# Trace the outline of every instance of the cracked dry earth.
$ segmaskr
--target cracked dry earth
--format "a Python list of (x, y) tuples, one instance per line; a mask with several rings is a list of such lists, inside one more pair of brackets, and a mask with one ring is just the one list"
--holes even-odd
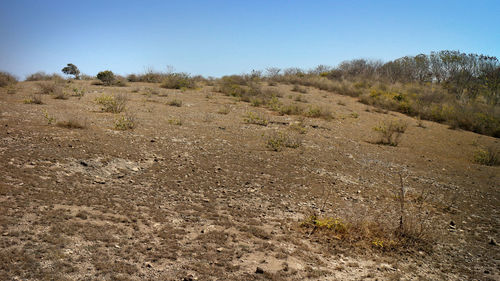
[[(70, 83), (85, 90), (85, 96), (59, 100), (44, 95), (42, 105), (26, 104), (22, 101), (37, 90), (37, 83), (18, 82), (16, 94), (0, 93), (0, 280), (500, 280), (499, 228), (499, 167), (481, 166), (470, 161), (478, 145), (499, 146), (498, 139), (463, 131), (450, 130), (444, 125), (424, 121), (425, 128), (418, 127), (415, 119), (393, 112), (383, 113), (358, 103), (356, 99), (309, 88), (303, 96), (308, 102), (330, 108), (335, 119), (305, 118), (301, 147), (274, 152), (265, 146), (265, 136), (274, 131), (291, 132), (290, 127), (300, 117), (279, 115), (262, 107), (258, 108), (215, 92), (208, 85), (201, 89), (184, 91), (160, 89), (158, 84), (135, 83), (121, 88), (95, 86), (85, 80)], [(398, 203), (394, 199), (400, 183), (398, 173), (402, 173), (409, 195), (426, 190), (427, 236), (421, 244), (391, 249), (376, 246), (369, 241), (346, 241), (326, 231), (314, 231), (301, 225), (311, 214), (339, 218), (347, 222), (372, 221), (394, 229), (398, 224)], [(113, 128), (117, 114), (103, 113), (93, 100), (102, 93), (123, 93), (128, 97), (127, 112), (135, 114), (137, 125), (134, 130), (118, 131)], [(371, 129), (382, 120), (401, 119), (410, 124), (397, 147), (374, 144), (375, 132)], [(69, 129), (48, 124), (46, 115), (62, 120), (75, 117), (86, 125), (84, 129)], [(244, 123), (243, 116), (250, 111), (266, 116), (271, 122), (266, 126)], [(291, 103), (292, 85), (277, 85), (283, 103)], [(166, 105), (172, 99), (182, 100), (182, 107)], [(148, 88), (158, 88), (156, 94), (145, 94)]]

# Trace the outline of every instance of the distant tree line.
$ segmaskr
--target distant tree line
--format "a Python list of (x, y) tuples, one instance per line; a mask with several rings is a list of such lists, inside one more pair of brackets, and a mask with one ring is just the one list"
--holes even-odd
[[(480, 96), (484, 97), (488, 104), (496, 105), (500, 103), (500, 65), (497, 57), (474, 54), (468, 54), (457, 51), (444, 50), (437, 52), (432, 52), (428, 55), (422, 54), (415, 56), (407, 56), (385, 63), (361, 59), (357, 59), (343, 62), (337, 67), (321, 74), (331, 79), (354, 79), (361, 78), (382, 80), (393, 83), (399, 82), (404, 83), (416, 82), (421, 83), (436, 83), (441, 85), (451, 93), (455, 95), (458, 100), (473, 100)], [(323, 69), (323, 65), (312, 71), (317, 72), (318, 68)]]

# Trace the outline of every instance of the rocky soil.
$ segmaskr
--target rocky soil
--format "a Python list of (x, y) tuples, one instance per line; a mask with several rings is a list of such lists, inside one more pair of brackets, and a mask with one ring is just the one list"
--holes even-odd
[[(64, 100), (42, 95), (43, 105), (23, 102), (39, 89), (36, 82), (18, 82), (14, 95), (0, 88), (0, 280), (500, 280), (500, 213), (500, 167), (482, 166), (471, 161), (475, 152), (481, 146), (500, 146), (499, 139), (451, 129), (444, 125), (425, 121), (419, 125), (416, 119), (393, 112), (384, 112), (359, 103), (356, 99), (309, 88), (305, 94), (293, 92), (291, 84), (271, 87), (283, 94), (281, 102), (292, 103), (298, 94), (304, 106), (317, 105), (330, 110), (335, 117), (331, 120), (284, 115), (214, 92), (211, 86), (185, 91), (161, 89), (158, 84), (132, 83), (127, 87), (103, 87), (84, 81), (74, 81), (64, 86), (68, 92), (77, 87), (86, 94)], [(415, 219), (413, 227), (424, 227), (422, 239), (412, 244), (386, 248), (370, 240), (344, 239), (329, 231), (316, 231), (303, 225), (311, 215), (338, 218), (349, 225), (378, 224), (389, 232), (399, 225), (399, 203), (400, 173), (407, 192), (408, 219)], [(124, 114), (104, 113), (94, 99), (103, 93), (124, 94), (128, 99), (125, 112), (134, 115), (136, 126), (133, 130), (115, 130), (115, 121)], [(376, 144), (377, 134), (372, 128), (382, 121), (402, 119), (409, 124), (397, 147)], [(300, 147), (272, 151), (266, 144), (266, 139), (277, 131), (299, 140)], [(249, 111), (269, 120), (267, 127), (244, 122)], [(58, 120), (82, 124), (82, 129), (57, 126)], [(417, 209), (410, 201), (422, 194), (423, 201)], [(182, 100), (181, 106), (167, 105), (172, 100)]]

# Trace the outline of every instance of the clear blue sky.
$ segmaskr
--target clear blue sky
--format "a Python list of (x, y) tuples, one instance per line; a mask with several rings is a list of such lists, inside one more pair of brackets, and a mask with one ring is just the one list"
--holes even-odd
[(390, 60), (407, 55), (413, 55), (446, 49), (485, 54), (500, 57), (500, 1), (437, 1), (424, 0), (416, 1), (358, 1), (354, 0), (336, 1), (216, 1), (124, 1), (53, 1), (1, 0), (0, 7), (0, 70), (8, 71), (22, 78), (35, 71), (58, 72), (68, 63), (75, 63), (83, 73), (94, 75), (99, 71), (109, 69), (119, 74), (139, 73), (150, 67), (162, 71), (170, 64), (176, 71), (215, 76), (243, 73), (272, 66), (311, 68), (320, 64), (335, 65), (344, 60), (359, 58)]

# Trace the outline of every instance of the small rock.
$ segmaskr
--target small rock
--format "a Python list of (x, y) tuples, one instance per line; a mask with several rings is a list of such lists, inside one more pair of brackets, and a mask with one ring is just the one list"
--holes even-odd
[(83, 220), (86, 220), (88, 218), (86, 214), (82, 212), (80, 212), (75, 216)]
[(497, 246), (498, 245), (494, 238), (490, 238), (489, 244), (492, 245)]
[(264, 272), (264, 270), (262, 268), (258, 267), (257, 266), (255, 273), (259, 274), (263, 274)]
[(449, 225), (449, 228), (452, 229), (456, 229), (456, 223), (455, 225), (454, 221), (451, 221)]
[(221, 247), (220, 247), (216, 249), (217, 252), (221, 252), (225, 249)]
[(86, 162), (82, 160), (81, 162), (80, 160), (80, 164), (85, 167), (88, 167), (88, 163), (86, 163)]

